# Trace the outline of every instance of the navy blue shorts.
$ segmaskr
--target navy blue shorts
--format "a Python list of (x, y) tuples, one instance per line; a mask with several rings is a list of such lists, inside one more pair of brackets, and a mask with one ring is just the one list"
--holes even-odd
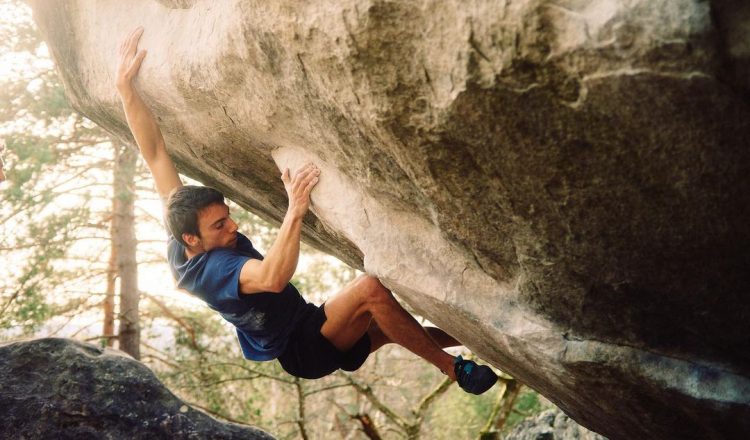
[(361, 367), (369, 355), (371, 344), (367, 332), (346, 352), (340, 351), (319, 332), (327, 318), (324, 309), (325, 304), (318, 307), (311, 304), (311, 311), (297, 326), (290, 336), (287, 347), (278, 359), (283, 369), (293, 376), (308, 379), (317, 379), (330, 374), (339, 369), (347, 371), (354, 371)]

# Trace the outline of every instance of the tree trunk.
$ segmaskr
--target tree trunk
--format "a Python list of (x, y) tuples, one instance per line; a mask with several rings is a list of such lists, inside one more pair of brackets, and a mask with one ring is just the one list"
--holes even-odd
[[(103, 323), (103, 330), (102, 332), (104, 343), (107, 347), (112, 347), (114, 342), (114, 311), (115, 285), (117, 277), (117, 263), (116, 248), (114, 245), (115, 227), (114, 214), (110, 221), (110, 236), (111, 242), (110, 247), (111, 249), (107, 272), (107, 280), (105, 298), (103, 302), (103, 310), (104, 314)], [(116, 210), (114, 199), (112, 213)]]
[(504, 401), (501, 407), (494, 424), (494, 429), (498, 432), (502, 431), (505, 424), (522, 389), (522, 384), (515, 380), (512, 380), (508, 382), (504, 397)]
[(478, 440), (499, 440), (501, 432), (505, 424), (522, 389), (522, 384), (512, 378), (510, 379), (501, 379), (501, 383), (503, 387), (502, 391), (499, 393), (488, 420), (485, 426), (478, 432)]
[(140, 359), (139, 296), (137, 274), (135, 224), (134, 206), (135, 192), (134, 176), (137, 157), (136, 149), (115, 143), (114, 195), (113, 230), (113, 250), (116, 256), (116, 264), (120, 282), (119, 348), (132, 356), (136, 359)]

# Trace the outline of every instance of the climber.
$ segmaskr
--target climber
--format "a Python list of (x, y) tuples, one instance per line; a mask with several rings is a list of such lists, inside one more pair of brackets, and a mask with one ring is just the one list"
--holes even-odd
[(358, 369), (370, 354), (388, 342), (399, 344), (433, 364), (469, 393), (482, 394), (498, 380), (491, 368), (447, 353), (442, 348), (461, 345), (445, 332), (435, 327), (422, 327), (395, 299), (389, 290), (375, 277), (362, 275), (320, 306), (307, 303), (290, 281), (295, 271), (299, 256), (302, 220), (310, 205), (310, 194), (319, 180), (320, 170), (312, 163), (292, 173), (287, 169), (280, 175), (289, 199), (288, 208), (277, 237), (264, 258), (239, 231), (220, 192), (208, 187), (183, 185), (166, 149), (164, 140), (154, 117), (133, 84), (147, 51), (136, 49), (144, 28), (138, 27), (120, 44), (116, 78), (116, 87), (123, 105), (127, 121), (141, 153), (154, 177), (157, 190), (164, 204), (166, 225), (169, 232), (168, 259), (177, 286), (200, 298), (235, 327), (244, 358), (259, 361), (278, 359), (284, 370), (294, 376), (313, 379), (322, 377), (340, 369), (351, 371)]

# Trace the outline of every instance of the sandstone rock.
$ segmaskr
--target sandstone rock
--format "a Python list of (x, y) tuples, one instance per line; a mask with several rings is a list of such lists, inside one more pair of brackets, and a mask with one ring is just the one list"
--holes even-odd
[(504, 437), (504, 440), (607, 440), (606, 438), (588, 430), (578, 425), (559, 410), (547, 410), (536, 416), (529, 419), (525, 420), (515, 427), (509, 434)]
[(287, 207), (279, 170), (314, 160), (323, 171), (304, 230), (306, 241), (376, 275), (419, 312), (458, 338), (476, 353), (544, 394), (578, 422), (611, 438), (724, 438), (750, 435), (750, 263), (750, 169), (749, 48), (750, 4), (739, 0), (652, 0), (390, 1), (247, 1), (169, 0), (30, 2), (73, 103), (82, 113), (124, 139), (131, 139), (112, 83), (119, 40), (138, 25), (146, 27), (141, 44), (149, 51), (136, 84), (158, 117), (171, 153), (181, 171), (221, 190), (239, 204), (277, 223)]
[(60, 338), (48, 338), (19, 342), (3, 343), (0, 347), (0, 411), (2, 415), (1, 438), (16, 439), (235, 439), (261, 440), (272, 438), (269, 434), (257, 429), (218, 421), (188, 406), (167, 390), (148, 368), (121, 352), (109, 349), (100, 349), (93, 345)]

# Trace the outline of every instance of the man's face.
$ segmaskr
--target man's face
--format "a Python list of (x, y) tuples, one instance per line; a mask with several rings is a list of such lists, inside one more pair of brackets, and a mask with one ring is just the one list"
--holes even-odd
[(183, 237), (193, 250), (199, 252), (207, 252), (212, 249), (221, 247), (230, 248), (235, 248), (237, 244), (237, 224), (233, 221), (229, 215), (229, 208), (223, 203), (217, 203), (209, 206), (200, 211), (198, 217), (198, 222), (200, 237), (192, 235), (184, 234)]

